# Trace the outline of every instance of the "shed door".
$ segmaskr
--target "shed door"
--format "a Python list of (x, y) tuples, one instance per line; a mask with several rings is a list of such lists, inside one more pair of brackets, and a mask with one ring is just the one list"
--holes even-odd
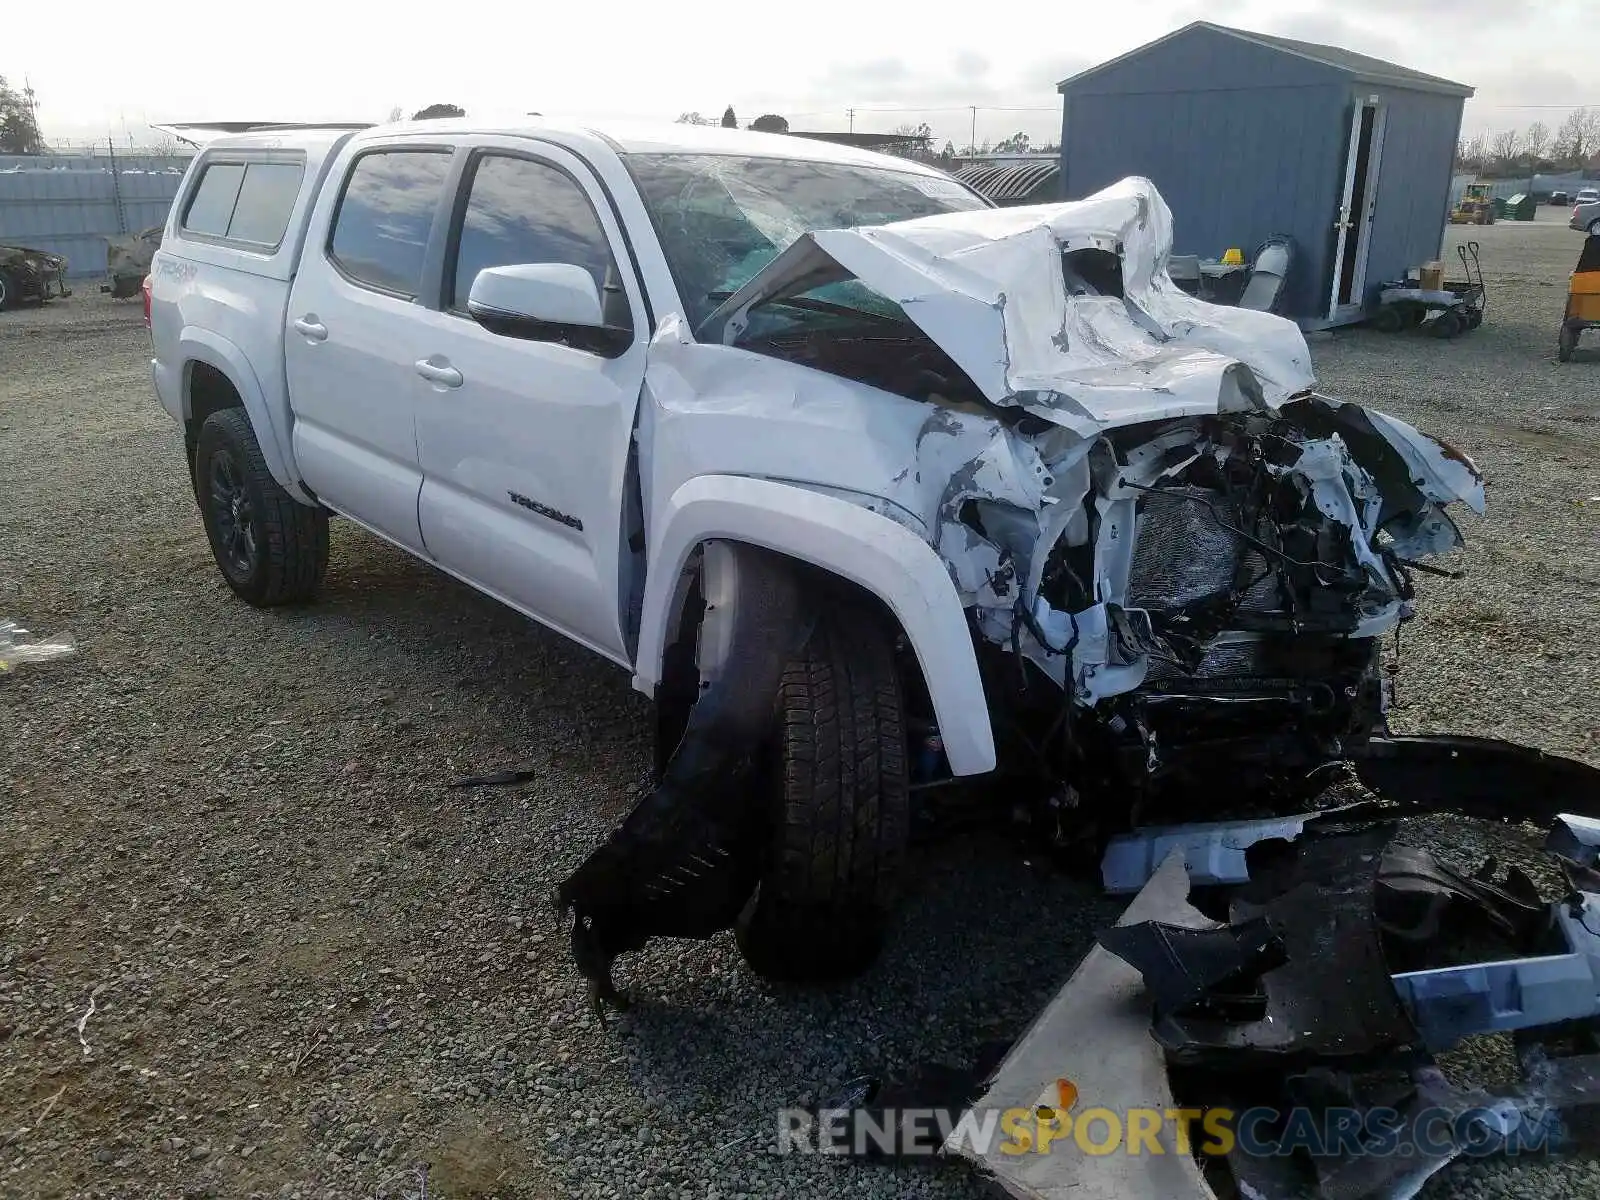
[(1357, 106), (1352, 113), (1343, 187), (1334, 223), (1335, 241), (1328, 316), (1333, 317), (1348, 309), (1360, 307), (1377, 189), (1378, 150), (1381, 143), (1381, 110), (1377, 104), (1368, 102)]

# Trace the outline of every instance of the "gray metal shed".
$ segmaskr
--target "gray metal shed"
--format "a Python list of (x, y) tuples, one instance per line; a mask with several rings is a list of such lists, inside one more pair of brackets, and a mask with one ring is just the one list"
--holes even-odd
[(1311, 328), (1359, 320), (1380, 285), (1441, 254), (1457, 140), (1467, 86), (1349, 51), (1197, 21), (1063, 82), (1062, 195), (1078, 199), (1130, 174), (1152, 178), (1174, 213), (1174, 251), (1213, 258), (1236, 246), (1248, 255), (1269, 235), (1288, 234), (1297, 249), (1280, 310)]

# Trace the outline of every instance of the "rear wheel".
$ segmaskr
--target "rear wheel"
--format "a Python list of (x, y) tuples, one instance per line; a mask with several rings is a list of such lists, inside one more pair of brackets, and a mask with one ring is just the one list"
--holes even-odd
[(1436, 338), (1447, 339), (1457, 336), (1463, 329), (1464, 323), (1459, 313), (1454, 308), (1441, 313), (1434, 319), (1429, 328), (1429, 332)]
[(774, 980), (817, 981), (851, 976), (869, 965), (880, 949), (905, 853), (909, 830), (909, 796), (902, 702), (891, 634), (882, 621), (860, 608), (828, 606), (807, 642), (788, 662), (779, 692), (776, 730), (760, 779), (771, 822), (766, 861), (759, 888), (739, 919), (735, 933), (745, 959), (756, 973)]
[(271, 477), (245, 411), (230, 407), (208, 416), (198, 436), (193, 467), (195, 491), (214, 557), (228, 585), (241, 598), (259, 608), (305, 602), (315, 597), (328, 562), (328, 526), (326, 513), (296, 501)]
[(1600, 236), (1600, 218), (1597, 218), (1590, 222), (1587, 228), (1587, 234), (1590, 236)]
[(5, 271), (0, 271), (0, 313), (14, 306), (18, 295), (16, 286), (12, 278)]
[(1558, 347), (1558, 361), (1563, 362), (1569, 361), (1577, 346), (1580, 331), (1572, 325), (1563, 324), (1559, 334)]

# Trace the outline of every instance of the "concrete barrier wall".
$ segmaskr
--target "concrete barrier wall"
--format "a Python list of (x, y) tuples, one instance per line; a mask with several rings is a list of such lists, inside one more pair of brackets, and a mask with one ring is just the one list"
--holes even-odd
[(0, 156), (0, 244), (20, 245), (66, 256), (71, 277), (103, 277), (107, 268), (106, 241), (164, 223), (190, 158), (186, 156), (100, 156)]

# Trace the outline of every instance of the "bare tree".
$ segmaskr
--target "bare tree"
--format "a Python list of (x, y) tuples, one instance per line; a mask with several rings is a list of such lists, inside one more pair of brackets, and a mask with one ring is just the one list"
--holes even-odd
[(1580, 108), (1571, 111), (1557, 129), (1552, 154), (1567, 165), (1582, 165), (1587, 135), (1587, 110)]
[(1479, 133), (1468, 139), (1463, 139), (1458, 143), (1457, 154), (1457, 166), (1464, 171), (1479, 171), (1486, 167), (1489, 154), (1489, 142), (1487, 134)]
[(1600, 148), (1600, 108), (1580, 110), (1584, 113), (1583, 126), (1584, 137), (1583, 160), (1579, 165), (1584, 167)]
[(683, 112), (676, 120), (676, 123), (701, 126), (712, 125), (716, 123), (712, 120), (705, 117), (697, 111)]
[(1523, 141), (1526, 151), (1536, 161), (1543, 159), (1550, 142), (1551, 131), (1547, 125), (1541, 121), (1536, 121), (1528, 127), (1523, 137)]
[(931, 126), (924, 122), (919, 124), (901, 123), (890, 130), (890, 135), (900, 141), (883, 147), (884, 152), (901, 157), (919, 159), (931, 157), (930, 143), (932, 136)]
[(1516, 159), (1521, 146), (1521, 135), (1516, 129), (1499, 131), (1493, 137), (1491, 144), (1491, 153), (1496, 167), (1503, 171), (1509, 171)]
[(389, 109), (386, 121), (392, 123), (401, 121), (404, 117), (404, 111), (401, 106), (395, 105)]

